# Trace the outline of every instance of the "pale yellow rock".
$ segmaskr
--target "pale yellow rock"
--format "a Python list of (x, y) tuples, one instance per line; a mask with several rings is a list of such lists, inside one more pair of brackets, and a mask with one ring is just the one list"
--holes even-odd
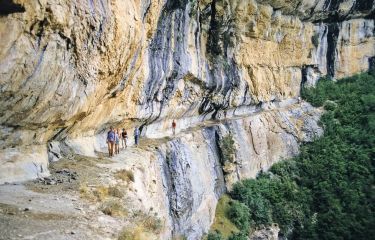
[[(168, 137), (171, 133), (171, 119), (179, 120), (178, 130), (182, 131), (199, 126), (212, 117), (226, 121), (226, 113), (249, 108), (256, 108), (270, 102), (292, 101), (299, 97), (303, 71), (308, 68), (312, 84), (320, 77), (328, 73), (328, 65), (332, 67), (336, 79), (369, 70), (369, 59), (375, 55), (374, 40), (374, 19), (364, 19), (371, 9), (363, 10), (353, 9), (354, 1), (344, 1), (336, 6), (326, 6), (323, 0), (264, 1), (250, 0), (231, 0), (188, 2), (186, 6), (178, 2), (131, 0), (86, 1), (46, 0), (36, 1), (16, 0), (25, 7), (25, 12), (12, 13), (0, 18), (0, 161), (5, 162), (15, 151), (19, 151), (19, 163), (23, 161), (22, 154), (32, 162), (28, 151), (23, 149), (37, 149), (51, 141), (68, 143), (76, 152), (92, 156), (102, 147), (105, 133), (110, 125), (119, 128), (127, 128), (129, 135), (135, 126), (144, 126), (144, 137), (157, 138)], [(268, 115), (254, 122), (255, 128), (247, 126), (254, 138), (245, 140), (253, 147), (255, 159), (248, 168), (253, 170), (228, 177), (233, 182), (240, 176), (253, 177), (257, 171), (282, 157), (289, 156), (285, 149), (296, 144), (290, 141), (280, 142), (278, 135), (285, 127), (279, 115)], [(324, 22), (333, 14), (335, 7), (341, 17), (353, 10), (342, 23), (338, 23), (337, 43), (334, 47), (334, 63), (328, 63), (328, 24)], [(292, 125), (298, 126), (292, 131), (297, 141), (306, 133), (300, 132), (301, 121), (294, 121)], [(271, 145), (276, 146), (271, 151), (264, 147)], [(18, 161), (10, 161), (15, 169)], [(215, 4), (215, 17), (211, 12)], [(292, 148), (291, 152), (296, 152), (298, 148)], [(42, 163), (46, 165), (45, 154)]]
[[(148, 3), (140, 0), (126, 1), (119, 0), (109, 1), (86, 1), (71, 2), (62, 0), (44, 1), (18, 1), (26, 9), (26, 13), (15, 13), (1, 18), (0, 25), (1, 40), (0, 45), (0, 71), (3, 96), (0, 123), (6, 126), (15, 123), (27, 131), (31, 125), (45, 129), (46, 133), (36, 136), (39, 142), (46, 142), (62, 129), (66, 128), (66, 134), (73, 138), (87, 135), (93, 131), (97, 133), (110, 124), (133, 127), (135, 119), (143, 119), (152, 113), (144, 112), (145, 106), (139, 106), (140, 102), (144, 102), (144, 96), (151, 71), (149, 46), (163, 14), (164, 2), (153, 0)], [(228, 49), (228, 54), (233, 57), (240, 74), (240, 89), (234, 89), (230, 104), (235, 107), (243, 104), (242, 95), (247, 83), (253, 103), (298, 97), (301, 78), (301, 67), (305, 65), (318, 65), (324, 75), (324, 55), (317, 57), (311, 39), (316, 29), (312, 23), (302, 21), (300, 11), (316, 6), (319, 12), (322, 7), (322, 1), (309, 2), (305, 1), (278, 1), (233, 0), (216, 2), (217, 18), (231, 23), (233, 48)], [(204, 86), (210, 81), (217, 81), (217, 94), (210, 99), (220, 105), (226, 98), (220, 92), (223, 79), (208, 79), (210, 72), (217, 67), (211, 63), (206, 48), (210, 26), (210, 16), (206, 14), (203, 18), (193, 15), (187, 24), (184, 39), (189, 62), (180, 63), (188, 70), (183, 82), (188, 87), (190, 79), (196, 79), (195, 86), (190, 86), (186, 99), (181, 89), (172, 93), (161, 114), (162, 118), (171, 116), (196, 115), (197, 111), (187, 112), (194, 108), (206, 93)], [(348, 76), (368, 69), (368, 57), (374, 55), (374, 37), (370, 34), (360, 35), (364, 30), (362, 19), (346, 21), (339, 38), (345, 44), (339, 44), (336, 68), (337, 77)], [(189, 5), (197, 12), (211, 6), (211, 0)], [(155, 99), (162, 101), (167, 82), (163, 79)], [(354, 1), (344, 1), (339, 7), (344, 13), (352, 5)], [(153, 105), (155, 117), (162, 104), (154, 102)], [(176, 52), (177, 42), (171, 41), (171, 52)], [(369, 21), (366, 32), (371, 32), (373, 22)], [(295, 16), (289, 15), (298, 7), (300, 12)], [(176, 26), (176, 12), (173, 16), (172, 27)], [(169, 38), (177, 38), (174, 28)], [(222, 71), (218, 77), (224, 78), (226, 74)], [(2, 149), (12, 144), (2, 143)], [(167, 65), (172, 66), (173, 62), (171, 57)]]
[(364, 72), (368, 70), (369, 66), (368, 58), (375, 55), (375, 37), (373, 36), (374, 26), (374, 21), (364, 21), (361, 19), (355, 19), (343, 23), (342, 28), (338, 37), (338, 44), (337, 59), (335, 63), (338, 66), (335, 66), (337, 72), (336, 77), (341, 78), (352, 75), (357, 73)]
[[(369, 59), (375, 55), (374, 20), (365, 18), (373, 9), (358, 10), (356, 1), (346, 0), (337, 5), (332, 1), (328, 3), (324, 0), (219, 0), (215, 1), (109, 0), (74, 1), (62, 0), (14, 0), (25, 7), (25, 12), (11, 13), (0, 18), (0, 183), (27, 180), (48, 175), (47, 145), (50, 157), (54, 150), (62, 154), (65, 147), (76, 153), (95, 157), (99, 151), (106, 151), (105, 136), (109, 126), (127, 129), (129, 147), (124, 155), (120, 155), (110, 167), (111, 171), (126, 168), (133, 172), (136, 180), (129, 185), (129, 206), (134, 209), (148, 210), (153, 208), (163, 222), (163, 228), (158, 237), (143, 234), (142, 238), (172, 239), (172, 234), (186, 236), (188, 240), (200, 239), (212, 223), (218, 197), (240, 179), (254, 178), (261, 170), (267, 170), (274, 162), (297, 155), (300, 142), (311, 140), (323, 132), (317, 124), (320, 112), (305, 103), (294, 104), (299, 96), (302, 79), (307, 77), (312, 86), (319, 77), (328, 74), (331, 66), (336, 79), (369, 70)], [(233, 135), (236, 151), (231, 162), (222, 164), (218, 141), (229, 132)], [(337, 24), (337, 44), (333, 47), (331, 28), (337, 14), (346, 20)], [(141, 147), (133, 148), (133, 129), (142, 125)], [(173, 136), (171, 126), (172, 118), (177, 122), (177, 136)], [(103, 177), (108, 185), (116, 182), (112, 177)], [(327, 63), (329, 56), (336, 60)], [(273, 232), (271, 238), (277, 238)]]

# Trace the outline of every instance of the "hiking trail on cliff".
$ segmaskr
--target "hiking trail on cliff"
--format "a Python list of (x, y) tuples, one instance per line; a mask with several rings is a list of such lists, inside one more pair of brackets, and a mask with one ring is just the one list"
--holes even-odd
[[(170, 181), (161, 175), (172, 159), (166, 158), (160, 158), (161, 150), (170, 144), (180, 144), (181, 138), (193, 138), (201, 135), (202, 130), (215, 128), (224, 122), (239, 121), (250, 116), (232, 116), (231, 118), (219, 120), (208, 120), (181, 130), (177, 131), (175, 136), (170, 136), (153, 139), (149, 138), (141, 138), (139, 147), (133, 146), (120, 150), (120, 154), (108, 159), (107, 149), (103, 148), (101, 152), (97, 152), (97, 157), (90, 157), (69, 153), (63, 156), (59, 161), (50, 163), (51, 176), (23, 183), (0, 185), (0, 230), (3, 234), (3, 239), (115, 239), (123, 229), (132, 229), (143, 223), (147, 219), (153, 219), (154, 224), (160, 221), (163, 227), (159, 227), (143, 230), (145, 239), (151, 239), (164, 231), (169, 226), (165, 221), (171, 216), (160, 214), (161, 209), (165, 209), (164, 214), (169, 214), (169, 206), (165, 204), (165, 196), (160, 196), (160, 192), (168, 192)], [(266, 107), (266, 109), (254, 111), (252, 118), (262, 114), (283, 111), (279, 108)], [(300, 106), (293, 102), (285, 109), (293, 109)], [(205, 149), (203, 144), (199, 150), (200, 143), (196, 142), (197, 152)], [(183, 149), (179, 154), (185, 154)], [(155, 212), (161, 215), (155, 216)], [(170, 164), (168, 168), (173, 168)]]

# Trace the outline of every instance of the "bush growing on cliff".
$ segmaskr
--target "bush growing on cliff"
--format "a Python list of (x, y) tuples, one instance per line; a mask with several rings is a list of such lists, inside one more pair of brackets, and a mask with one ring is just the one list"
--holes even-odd
[(227, 134), (227, 135), (223, 137), (219, 143), (222, 155), (224, 162), (233, 162), (234, 158), (235, 151), (236, 151), (234, 139), (232, 134)]
[(271, 225), (272, 222), (277, 222), (284, 231), (285, 233), (289, 232), (292, 227), (294, 221), (299, 221), (300, 223), (304, 215), (303, 210), (304, 206), (303, 202), (298, 202), (303, 196), (296, 183), (287, 178), (272, 177), (268, 174), (264, 174), (259, 176), (257, 181), (253, 180), (245, 180), (240, 183), (235, 185), (231, 193), (232, 197), (244, 203), (251, 210), (250, 219), (252, 226)]
[[(367, 74), (362, 74), (350, 78), (341, 80), (336, 83), (328, 79), (322, 79), (315, 88), (304, 89), (302, 93), (303, 97), (317, 107), (324, 106), (326, 112), (321, 118), (321, 123), (325, 131), (324, 136), (312, 143), (302, 146), (300, 155), (296, 158), (275, 164), (266, 174), (262, 174), (253, 180), (245, 180), (236, 184), (230, 196), (250, 208), (250, 212), (247, 219), (237, 213), (232, 215), (234, 222), (247, 222), (253, 227), (264, 225), (268, 225), (272, 222), (279, 223), (281, 234), (291, 239), (367, 239), (375, 233), (375, 225), (374, 202), (375, 190), (374, 186), (375, 132), (375, 76)], [(241, 223), (235, 224), (241, 227)]]
[(230, 240), (248, 240), (248, 236), (247, 238), (246, 234), (242, 233), (237, 233), (232, 235), (227, 239)]
[(250, 209), (244, 204), (240, 202), (236, 201), (232, 201), (229, 208), (228, 215), (229, 218), (240, 230), (245, 231), (250, 227), (249, 218), (250, 220)]
[(224, 239), (220, 232), (214, 231), (215, 232), (210, 232), (207, 237), (207, 240), (224, 240)]
[(302, 98), (306, 99), (309, 103), (316, 107), (322, 106), (327, 99), (328, 101), (328, 97), (333, 94), (337, 91), (335, 83), (329, 78), (321, 78), (318, 83), (318, 87), (315, 88), (313, 87), (302, 88), (301, 93)]
[(225, 240), (227, 238), (234, 233), (238, 233), (240, 231), (231, 220), (230, 221), (228, 214), (229, 216), (230, 209), (232, 205), (231, 204), (232, 201), (228, 195), (224, 194), (220, 199), (216, 207), (215, 217), (214, 222), (211, 226), (211, 231), (219, 231)]

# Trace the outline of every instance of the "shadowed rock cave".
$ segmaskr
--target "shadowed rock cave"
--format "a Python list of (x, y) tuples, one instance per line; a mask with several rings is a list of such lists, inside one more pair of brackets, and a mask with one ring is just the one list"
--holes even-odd
[(25, 8), (21, 5), (16, 3), (15, 4), (13, 0), (0, 0), (0, 16), (5, 16), (13, 13), (24, 12), (25, 12)]

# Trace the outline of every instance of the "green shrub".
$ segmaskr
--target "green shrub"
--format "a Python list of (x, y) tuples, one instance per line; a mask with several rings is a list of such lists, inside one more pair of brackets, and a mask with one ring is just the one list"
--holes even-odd
[(221, 233), (216, 231), (214, 232), (210, 232), (207, 237), (207, 240), (224, 240), (224, 239), (221, 234)]
[(229, 213), (232, 201), (228, 195), (224, 194), (225, 195), (222, 195), (217, 205), (216, 206), (215, 216), (213, 224), (211, 226), (211, 230), (220, 232), (224, 238), (228, 238), (231, 234), (236, 233), (240, 231), (236, 226), (229, 218), (228, 213)]
[(225, 136), (220, 140), (219, 144), (221, 151), (224, 163), (227, 162), (233, 162), (234, 160), (234, 156), (236, 151), (235, 144), (233, 137), (234, 136), (230, 133)]
[(373, 212), (375, 208), (374, 168), (375, 124), (375, 76), (367, 74), (362, 74), (334, 82), (328, 79), (321, 79), (315, 88), (302, 89), (302, 96), (314, 106), (324, 106), (326, 111), (321, 118), (320, 122), (324, 129), (324, 136), (311, 143), (301, 146), (300, 155), (293, 159), (280, 162), (271, 167), (268, 173), (261, 174), (255, 179), (241, 181), (234, 186), (230, 196), (234, 199), (247, 206), (251, 213), (247, 217), (238, 213), (239, 203), (234, 207), (232, 219), (238, 226), (249, 224), (251, 228), (278, 223), (281, 233), (288, 238), (293, 239), (366, 239), (375, 233), (375, 216)]
[(337, 107), (337, 104), (335, 102), (327, 100), (324, 104), (324, 109), (328, 111), (332, 111), (336, 109), (335, 108)]
[(241, 183), (235, 184), (231, 193), (231, 196), (235, 199), (239, 200), (239, 201), (244, 203), (251, 210), (250, 215), (251, 219), (250, 224), (260, 225), (261, 223), (266, 225), (271, 224), (271, 214), (269, 206), (269, 201), (260, 194), (256, 192), (258, 192), (260, 185), (256, 181), (252, 180), (246, 180)]
[(250, 218), (250, 209), (244, 204), (237, 201), (232, 201), (228, 210), (228, 216), (231, 221), (232, 222), (242, 231), (248, 231), (250, 226), (249, 220)]
[(232, 235), (227, 239), (230, 240), (246, 240), (249, 238), (245, 235), (247, 234), (241, 233), (237, 233)]

